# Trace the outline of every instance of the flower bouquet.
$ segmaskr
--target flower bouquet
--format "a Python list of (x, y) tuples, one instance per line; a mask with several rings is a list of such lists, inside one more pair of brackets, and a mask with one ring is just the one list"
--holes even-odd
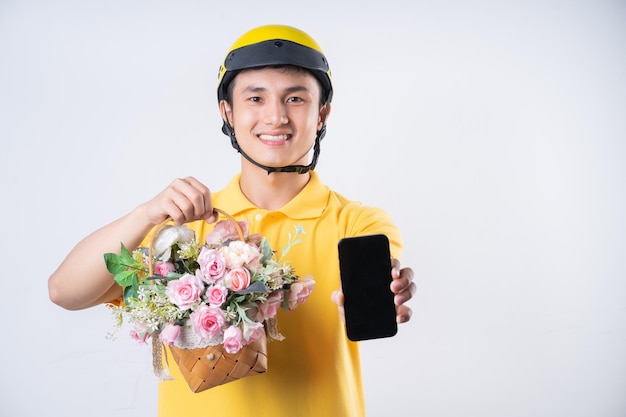
[[(156, 228), (148, 248), (139, 248), (131, 253), (122, 243), (120, 254), (108, 253), (104, 255), (106, 265), (124, 291), (122, 305), (111, 305), (115, 318), (115, 329), (120, 329), (125, 319), (132, 324), (131, 336), (142, 344), (152, 339), (154, 371), (162, 379), (170, 379), (167, 367), (167, 354), (162, 345), (168, 345), (176, 362), (192, 391), (197, 392), (247, 376), (262, 373), (267, 370), (266, 338), (281, 340), (285, 338), (277, 331), (276, 316), (278, 308), (292, 310), (305, 301), (316, 284), (311, 276), (298, 277), (291, 266), (282, 260), (292, 246), (301, 241), (298, 236), (305, 233), (299, 225), (278, 258), (265, 238), (257, 234), (249, 235), (246, 221), (238, 222), (221, 210), (215, 209), (228, 218), (218, 222), (202, 244), (197, 239), (194, 232), (186, 226), (172, 226), (165, 222)], [(162, 360), (162, 352), (165, 352), (165, 369)]]

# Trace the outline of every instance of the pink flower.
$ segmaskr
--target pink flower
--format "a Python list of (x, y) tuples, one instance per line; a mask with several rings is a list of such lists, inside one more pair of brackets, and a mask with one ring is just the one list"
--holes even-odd
[[(213, 232), (218, 234), (221, 238), (221, 242), (236, 239), (241, 239), (233, 221), (229, 220), (223, 220), (216, 223)], [(236, 223), (238, 224), (242, 230), (245, 239), (248, 235), (248, 226), (247, 221), (241, 221)]]
[(136, 324), (133, 329), (130, 330), (130, 334), (131, 338), (138, 342), (140, 344), (146, 344), (147, 339), (149, 338), (151, 334), (148, 330), (146, 325), (144, 324)]
[(248, 243), (253, 245), (256, 246), (260, 246), (261, 243), (264, 239), (263, 235), (259, 234), (253, 234), (248, 236), (247, 241)]
[(244, 346), (244, 342), (241, 329), (236, 326), (229, 326), (224, 332), (224, 339), (223, 343), (224, 349), (227, 353), (233, 354), (238, 352)]
[(202, 338), (207, 339), (213, 338), (222, 334), (222, 329), (225, 323), (225, 312), (218, 307), (201, 304), (195, 311), (190, 314), (190, 319), (192, 323), (192, 327), (195, 333)]
[(283, 291), (276, 291), (271, 294), (267, 299), (267, 301), (262, 303), (258, 303), (259, 310), (257, 314), (256, 321), (262, 322), (268, 319), (275, 317), (283, 299)]
[(222, 237), (219, 233), (219, 232), (214, 231), (212, 232), (207, 234), (205, 240), (207, 245), (211, 246), (215, 246), (219, 247), (221, 245), (222, 241)]
[(315, 287), (315, 282), (311, 276), (307, 274), (307, 276), (300, 278), (295, 282), (291, 284), (290, 289), (287, 296), (288, 302), (289, 310), (293, 310), (295, 308), (300, 304), (306, 301), (306, 300)]
[(168, 322), (159, 335), (159, 339), (164, 343), (170, 346), (173, 346), (175, 341), (179, 336), (181, 331), (181, 327), (177, 325)]
[(257, 340), (260, 339), (265, 331), (264, 327), (262, 323), (257, 322), (243, 321), (243, 339), (247, 342), (246, 344), (252, 343)]
[(246, 288), (250, 285), (250, 272), (245, 268), (241, 267), (230, 270), (226, 275), (224, 281), (225, 286), (235, 292), (240, 291)]
[(246, 243), (242, 241), (232, 241), (228, 246), (220, 248), (226, 262), (227, 268), (231, 269), (241, 267), (247, 264), (256, 262), (260, 257), (259, 249), (255, 246)]
[(167, 287), (165, 291), (171, 302), (177, 305), (182, 310), (190, 309), (200, 298), (204, 289), (204, 286), (201, 280), (197, 276), (186, 274), (177, 280), (172, 280), (168, 282)]
[(220, 252), (214, 249), (210, 249), (203, 247), (199, 255), (197, 260), (200, 267), (201, 274), (204, 281), (210, 284), (215, 283), (223, 277), (226, 271), (226, 263), (224, 258)]
[(220, 284), (216, 284), (207, 290), (207, 299), (210, 305), (217, 306), (221, 306), (226, 300), (228, 293), (227, 288)]
[(175, 271), (175, 267), (173, 263), (169, 262), (156, 261), (154, 268), (154, 273), (157, 275), (164, 276), (168, 276), (169, 273)]

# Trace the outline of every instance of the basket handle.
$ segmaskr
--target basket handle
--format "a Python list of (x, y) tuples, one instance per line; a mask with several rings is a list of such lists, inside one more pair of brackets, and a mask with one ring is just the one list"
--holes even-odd
[[(149, 255), (148, 253), (149, 259), (149, 276), (153, 276), (154, 273), (152, 260), (153, 258), (153, 244), (158, 234), (168, 223), (172, 221), (172, 218), (168, 216), (164, 221), (157, 225), (157, 226), (154, 230), (153, 235), (149, 243)], [(222, 215), (226, 217), (231, 220), (234, 225), (239, 236), (240, 240), (244, 241), (245, 237), (243, 231), (241, 227), (236, 220), (236, 219), (226, 212), (218, 208), (213, 208), (213, 211)]]

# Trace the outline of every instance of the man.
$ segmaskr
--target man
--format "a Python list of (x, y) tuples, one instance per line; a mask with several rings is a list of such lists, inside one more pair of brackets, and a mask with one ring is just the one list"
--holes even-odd
[[(250, 232), (263, 234), (274, 248), (285, 247), (289, 232), (300, 224), (306, 233), (302, 243), (290, 248), (289, 261), (299, 275), (313, 275), (317, 288), (297, 310), (278, 316), (279, 330), (287, 339), (268, 344), (268, 371), (262, 375), (243, 379), (196, 394), (191, 392), (174, 366), (172, 370), (175, 380), (160, 383), (159, 416), (364, 416), (365, 410), (357, 344), (348, 340), (341, 320), (343, 297), (340, 290), (337, 243), (343, 237), (382, 233), (389, 237), (393, 257), (391, 275), (398, 322), (408, 322), (412, 311), (404, 304), (414, 295), (413, 271), (408, 268), (400, 269), (401, 239), (399, 231), (384, 211), (353, 202), (323, 185), (314, 170), (331, 107), (332, 86), (328, 64), (317, 43), (305, 33), (292, 27), (271, 25), (253, 29), (238, 39), (229, 51), (220, 70), (218, 89), (219, 108), (224, 122), (223, 130), (241, 156), (241, 170), (224, 189), (214, 194), (195, 178), (176, 179), (158, 195), (121, 218), (88, 236), (73, 249), (48, 282), (51, 301), (69, 309), (83, 309), (121, 297), (122, 289), (114, 283), (102, 260), (102, 254), (118, 250), (120, 241), (131, 250), (140, 245), (153, 227), (170, 217), (178, 224), (186, 223), (202, 241), (217, 218), (213, 208), (218, 207), (238, 219), (248, 221)], [(339, 315), (330, 298), (339, 306)]]

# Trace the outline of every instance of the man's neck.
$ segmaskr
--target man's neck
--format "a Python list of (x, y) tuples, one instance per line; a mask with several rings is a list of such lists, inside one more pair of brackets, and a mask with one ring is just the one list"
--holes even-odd
[(266, 171), (254, 166), (243, 166), (240, 181), (240, 187), (246, 198), (256, 206), (263, 209), (270, 210), (276, 210), (284, 206), (296, 196), (306, 185), (310, 178), (310, 174), (286, 173), (272, 173), (268, 175)]

